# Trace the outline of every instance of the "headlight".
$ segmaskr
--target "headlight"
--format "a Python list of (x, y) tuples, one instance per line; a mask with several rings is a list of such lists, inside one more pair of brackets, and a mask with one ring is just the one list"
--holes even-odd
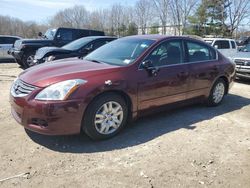
[(66, 100), (81, 84), (85, 84), (87, 81), (85, 80), (78, 79), (74, 80), (68, 80), (57, 83), (49, 86), (36, 95), (35, 99), (38, 100)]
[(55, 58), (55, 56), (50, 56), (46, 58), (46, 61), (49, 62), (54, 60)]

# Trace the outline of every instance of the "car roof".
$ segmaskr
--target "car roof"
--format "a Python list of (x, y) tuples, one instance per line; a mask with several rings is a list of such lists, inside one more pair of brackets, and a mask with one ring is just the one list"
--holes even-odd
[(225, 40), (236, 41), (234, 39), (226, 38), (204, 38), (204, 40)]
[(145, 39), (159, 41), (166, 39), (190, 39), (196, 41), (204, 42), (205, 41), (195, 38), (196, 37), (186, 35), (182, 36), (174, 36), (166, 35), (154, 34), (150, 34), (148, 35), (136, 35), (124, 37), (122, 38), (130, 38)]
[(117, 37), (111, 36), (89, 36), (87, 37), (81, 37), (83, 38), (96, 39), (107, 39), (105, 38), (117, 39)]
[(10, 37), (17, 38), (21, 39), (22, 38), (18, 36), (6, 35), (0, 35), (0, 37)]

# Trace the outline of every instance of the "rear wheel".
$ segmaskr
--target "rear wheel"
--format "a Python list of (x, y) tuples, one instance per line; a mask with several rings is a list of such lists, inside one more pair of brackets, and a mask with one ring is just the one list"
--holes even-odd
[(215, 106), (219, 105), (222, 101), (226, 92), (226, 84), (224, 80), (222, 79), (218, 79), (214, 84), (210, 92), (210, 94), (207, 100), (207, 105), (210, 106)]
[(108, 93), (110, 94), (106, 94), (102, 95), (96, 99), (91, 103), (87, 109), (83, 120), (83, 124), (82, 126), (85, 133), (91, 138), (95, 140), (98, 140), (110, 138), (116, 135), (125, 125), (127, 120), (128, 114), (128, 108), (126, 103), (124, 99), (120, 96), (113, 93)]

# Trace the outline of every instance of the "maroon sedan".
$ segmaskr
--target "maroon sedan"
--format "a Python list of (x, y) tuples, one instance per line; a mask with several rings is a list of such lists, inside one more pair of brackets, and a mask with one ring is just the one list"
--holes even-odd
[(194, 98), (203, 98), (209, 106), (215, 106), (221, 103), (225, 94), (227, 94), (235, 76), (235, 65), (206, 43), (186, 37), (171, 37), (156, 35), (144, 35), (127, 37), (116, 40), (98, 49), (82, 59), (54, 61), (50, 64), (39, 65), (22, 72), (12, 85), (10, 99), (13, 117), (27, 129), (43, 134), (56, 135), (75, 134), (83, 131), (93, 139), (103, 139), (111, 137), (118, 133), (125, 125), (129, 118), (134, 119), (147, 111), (151, 111), (161, 106)]

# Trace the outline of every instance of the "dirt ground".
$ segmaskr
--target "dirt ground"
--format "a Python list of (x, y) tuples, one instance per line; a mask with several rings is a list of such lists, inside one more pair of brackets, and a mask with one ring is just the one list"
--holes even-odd
[[(155, 187), (159, 188), (172, 187), (246, 187), (250, 188), (250, 82), (236, 82), (221, 106), (213, 108), (209, 108), (199, 104), (157, 114), (138, 120), (113, 139), (100, 142), (93, 142), (83, 135), (49, 137), (25, 131), (10, 115), (10, 106), (8, 100), (10, 84), (22, 70), (15, 63), (1, 63), (0, 68), (0, 130), (0, 187), (55, 187), (99, 187), (103, 188), (112, 187), (143, 187)], [(13, 179), (2, 180), (11, 176)], [(15, 174), (20, 176), (14, 178)]]

